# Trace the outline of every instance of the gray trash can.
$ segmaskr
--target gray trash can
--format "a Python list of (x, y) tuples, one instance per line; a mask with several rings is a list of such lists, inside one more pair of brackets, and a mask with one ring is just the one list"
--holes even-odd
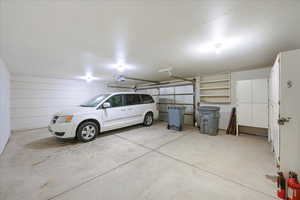
[(185, 107), (183, 106), (170, 105), (169, 107), (168, 105), (168, 123), (167, 128), (170, 129), (176, 130), (178, 131), (182, 131), (184, 122), (184, 115)]
[(206, 134), (213, 135), (217, 135), (218, 133), (219, 120), (220, 116), (219, 112), (220, 108), (215, 106), (202, 106), (198, 109), (199, 113), (199, 120), (200, 132)]

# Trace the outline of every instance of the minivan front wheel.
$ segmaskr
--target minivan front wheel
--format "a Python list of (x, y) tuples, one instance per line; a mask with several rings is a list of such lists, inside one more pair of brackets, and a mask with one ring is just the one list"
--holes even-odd
[(97, 124), (93, 122), (89, 121), (82, 123), (79, 127), (77, 133), (77, 138), (82, 142), (88, 142), (94, 140), (96, 138), (97, 134), (99, 131)]
[(145, 125), (143, 126), (151, 126), (153, 123), (153, 114), (150, 112), (148, 112), (145, 116), (143, 124)]

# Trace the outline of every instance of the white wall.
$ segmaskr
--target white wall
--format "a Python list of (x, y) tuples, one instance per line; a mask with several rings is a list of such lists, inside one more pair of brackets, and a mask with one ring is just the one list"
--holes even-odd
[[(235, 107), (236, 101), (236, 81), (241, 80), (259, 79), (262, 78), (269, 78), (271, 69), (271, 67), (265, 67), (267, 68), (262, 68), (244, 71), (232, 72), (231, 75), (231, 104), (201, 104), (201, 106), (219, 106), (220, 108), (220, 117), (219, 128), (222, 129), (227, 129), (228, 124), (230, 119), (231, 112), (233, 107)], [(196, 85), (200, 85), (199, 81), (201, 81), (199, 77), (196, 78), (197, 82)], [(197, 98), (196, 98), (198, 103), (199, 99)], [(199, 96), (199, 93), (195, 95)]]
[(19, 130), (45, 127), (48, 125), (51, 118), (54, 113), (80, 104), (92, 97), (98, 94), (117, 91), (121, 90), (113, 88), (108, 88), (106, 82), (100, 81), (95, 81), (88, 83), (82, 80), (75, 80), (59, 79), (36, 77), (11, 75), (11, 114), (12, 130)]
[(9, 73), (4, 63), (0, 57), (0, 123), (1, 121), (0, 130), (0, 154), (2, 153), (10, 135), (10, 122), (9, 103), (9, 83), (10, 85), (9, 78)]

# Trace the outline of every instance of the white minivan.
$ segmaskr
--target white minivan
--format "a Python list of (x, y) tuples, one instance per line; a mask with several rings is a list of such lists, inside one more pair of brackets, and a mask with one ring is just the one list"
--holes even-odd
[(106, 131), (142, 123), (146, 126), (152, 126), (153, 120), (158, 118), (158, 112), (156, 104), (152, 97), (147, 94), (139, 94), (131, 92), (118, 92), (120, 93), (104, 94), (98, 95), (85, 103), (72, 109), (56, 113), (49, 124), (48, 128), (52, 135), (61, 138), (76, 138), (83, 142), (88, 142), (94, 139), (98, 133)]

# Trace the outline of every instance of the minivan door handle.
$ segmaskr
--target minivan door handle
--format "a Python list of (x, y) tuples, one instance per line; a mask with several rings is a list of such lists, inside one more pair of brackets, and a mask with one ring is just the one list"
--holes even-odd
[(126, 111), (126, 109), (121, 109), (121, 111)]

